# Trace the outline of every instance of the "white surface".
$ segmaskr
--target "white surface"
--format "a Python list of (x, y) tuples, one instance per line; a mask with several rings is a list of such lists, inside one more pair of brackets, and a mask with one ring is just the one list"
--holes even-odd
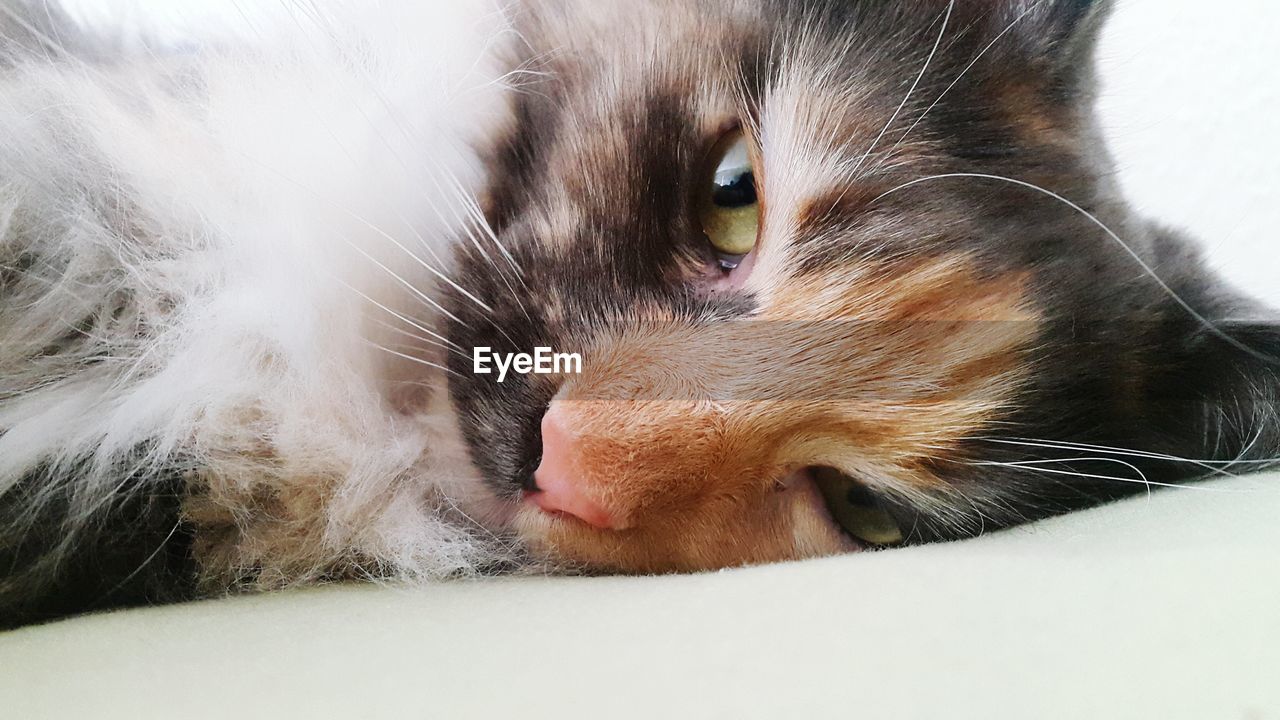
[(617, 717), (818, 718), (827, 717), (1207, 720), (1280, 718), (1280, 580), (1274, 570), (1280, 534), (1280, 475), (1218, 483), (1213, 489), (1173, 491), (967, 543), (688, 577), (518, 580), (454, 584), (410, 590), (346, 588), (121, 613), (0, 635), (0, 716), (7, 718), (316, 718)]
[(1280, 5), (1270, 0), (1117, 0), (1117, 8), (1099, 49), (1104, 82), (1100, 110), (1118, 162), (1123, 187), (1136, 206), (1148, 216), (1191, 231), (1204, 242), (1212, 262), (1242, 289), (1280, 306), (1280, 108)]
[[(1280, 522), (1280, 476), (1274, 475), (1196, 490), (1172, 491), (969, 543), (701, 576), (654, 579), (517, 580), (401, 590), (367, 588), (333, 589), (88, 618), (0, 636), (0, 717), (7, 718), (348, 718), (632, 716), (655, 717), (1241, 718), (1280, 718)], [(1124, 0), (1102, 47), (1106, 80), (1103, 107), (1128, 193), (1151, 215), (1194, 230), (1238, 283), (1277, 302), (1275, 232), (1280, 225), (1280, 154), (1277, 137), (1280, 6), (1265, 0)]]

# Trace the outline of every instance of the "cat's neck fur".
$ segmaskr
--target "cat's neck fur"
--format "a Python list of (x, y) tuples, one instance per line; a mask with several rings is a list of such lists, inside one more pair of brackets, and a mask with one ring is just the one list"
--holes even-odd
[[(74, 571), (48, 591), (79, 605), (136, 600), (154, 593), (146, 586), (157, 559), (200, 563), (202, 576), (266, 587), (353, 572), (442, 577), (494, 562), (494, 548), (440, 499), (444, 483), (452, 502), (466, 502), (467, 467), (438, 396), (440, 349), (431, 334), (437, 312), (425, 299), (448, 272), (446, 244), (475, 228), (471, 198), (480, 172), (472, 146), (506, 122), (506, 83), (496, 63), (505, 30), (498, 10), (485, 3), (389, 3), (379, 13), (295, 18), (256, 31), (268, 41), (160, 57), (141, 51), (98, 64), (66, 50), (40, 15), (6, 15), (3, 27), (28, 41), (0, 64), (0, 410), (0, 530), (0, 564), (17, 571), (0, 580), (0, 598), (26, 592), (56, 562)], [(170, 503), (131, 500), (164, 487), (185, 487), (184, 497)], [(113, 513), (131, 528), (128, 543), (107, 517)], [(177, 547), (194, 528), (201, 530), (195, 548)], [(222, 535), (242, 536), (237, 542), (206, 542)], [(253, 519), (231, 509), (262, 509)]]

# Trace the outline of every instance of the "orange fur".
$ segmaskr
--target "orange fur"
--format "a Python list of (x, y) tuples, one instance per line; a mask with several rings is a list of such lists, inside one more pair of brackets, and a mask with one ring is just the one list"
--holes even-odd
[(924, 468), (925, 460), (979, 429), (1007, 404), (1021, 377), (1021, 356), (1039, 327), (1025, 304), (1023, 276), (982, 279), (967, 257), (940, 257), (905, 267), (863, 265), (796, 279), (769, 294), (760, 314), (746, 321), (694, 324), (656, 315), (598, 342), (587, 354), (583, 375), (567, 379), (554, 404), (576, 441), (573, 461), (585, 492), (617, 513), (618, 530), (599, 531), (570, 519), (549, 518), (530, 508), (518, 520), (523, 535), (567, 562), (629, 572), (685, 571), (845, 552), (850, 545), (823, 516), (822, 506), (806, 483), (784, 484), (797, 468), (822, 465), (907, 492), (939, 482)]

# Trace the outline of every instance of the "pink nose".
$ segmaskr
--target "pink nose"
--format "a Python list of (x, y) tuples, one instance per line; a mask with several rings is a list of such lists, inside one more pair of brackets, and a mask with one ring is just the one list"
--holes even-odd
[(615, 527), (614, 519), (609, 511), (597, 501), (587, 495), (582, 486), (582, 474), (578, 466), (579, 454), (574, 435), (565, 427), (561, 412), (554, 401), (542, 420), (542, 460), (534, 475), (537, 490), (528, 495), (529, 500), (546, 512), (567, 514), (597, 528), (608, 529)]

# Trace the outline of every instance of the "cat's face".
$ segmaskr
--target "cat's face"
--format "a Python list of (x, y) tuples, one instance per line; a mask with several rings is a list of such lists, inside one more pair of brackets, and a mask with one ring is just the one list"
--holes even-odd
[[(513, 527), (532, 547), (570, 565), (609, 571), (691, 570), (837, 553), (867, 547), (963, 536), (1101, 501), (1134, 489), (1105, 456), (1079, 461), (1061, 441), (1164, 451), (1203, 427), (1174, 428), (1202, 411), (1215, 382), (1186, 367), (1184, 349), (1201, 330), (1098, 223), (1109, 225), (1206, 315), (1216, 309), (1180, 243), (1135, 223), (1108, 183), (1109, 167), (1094, 135), (1089, 106), (1089, 44), (1103, 11), (1093, 2), (988, 0), (981, 2), (606, 2), (547, 2), (521, 18), (529, 80), (516, 100), (517, 129), (494, 150), (488, 213), (495, 235), (459, 245), (458, 278), (493, 309), (453, 296), (451, 395), (476, 465), (499, 495), (515, 506)], [(583, 356), (581, 374), (476, 375), (472, 349), (528, 353), (540, 346)], [(1178, 466), (1136, 460), (1126, 465), (1177, 474)], [(1168, 389), (1189, 378), (1207, 390)], [(1030, 185), (1070, 198), (1074, 207)]]

